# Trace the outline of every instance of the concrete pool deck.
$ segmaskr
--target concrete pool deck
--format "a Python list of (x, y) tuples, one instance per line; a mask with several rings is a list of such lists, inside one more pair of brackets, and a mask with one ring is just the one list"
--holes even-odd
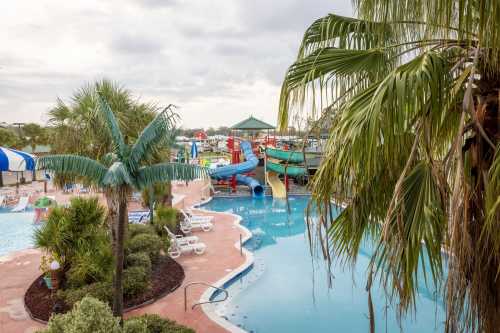
[[(235, 224), (236, 220), (234, 215), (214, 212), (209, 214), (215, 216), (214, 230), (209, 232), (194, 232), (207, 246), (207, 251), (202, 255), (183, 255), (176, 261), (184, 267), (185, 277), (182, 285), (177, 289), (154, 303), (127, 313), (126, 317), (134, 316), (146, 313), (155, 313), (195, 329), (199, 333), (207, 333), (228, 332), (223, 327), (211, 320), (199, 306), (191, 311), (191, 306), (199, 301), (203, 294), (207, 291), (207, 287), (197, 285), (189, 287), (188, 294), (188, 310), (184, 312), (184, 285), (193, 282), (204, 282), (212, 285), (244, 264), (246, 259), (234, 245), (245, 232)], [(29, 249), (13, 253), (9, 256), (0, 258), (0, 314), (0, 332), (14, 332), (31, 333), (45, 326), (30, 319), (24, 308), (23, 296), (26, 290), (35, 278), (40, 275), (39, 266), (41, 253), (37, 250)], [(173, 191), (177, 198), (175, 206), (179, 208), (192, 206), (209, 198), (206, 182), (194, 181), (187, 186), (178, 184), (174, 186)], [(208, 213), (200, 211), (200, 215)]]

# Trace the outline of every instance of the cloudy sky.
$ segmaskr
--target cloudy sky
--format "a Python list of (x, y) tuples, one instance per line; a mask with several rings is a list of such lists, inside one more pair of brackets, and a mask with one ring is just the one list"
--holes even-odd
[(55, 103), (57, 96), (67, 101), (74, 90), (88, 82), (105, 77), (117, 81), (143, 100), (164, 104), (173, 103), (179, 106), (184, 127), (201, 127), (231, 125), (251, 114), (272, 123), (276, 122), (279, 88), (286, 69), (294, 60), (303, 32), (313, 20), (330, 12), (346, 15), (352, 14), (350, 0), (99, 0), (39, 0), (0, 1), (0, 46), (0, 121), (13, 122), (46, 122), (46, 113)]

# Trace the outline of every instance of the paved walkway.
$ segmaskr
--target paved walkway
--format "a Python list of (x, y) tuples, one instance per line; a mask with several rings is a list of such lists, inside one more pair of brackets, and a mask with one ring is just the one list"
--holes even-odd
[[(145, 313), (156, 313), (193, 328), (199, 333), (210, 333), (225, 332), (227, 331), (209, 319), (199, 307), (194, 310), (190, 309), (191, 305), (197, 302), (206, 288), (199, 286), (193, 286), (189, 288), (188, 301), (188, 311), (184, 312), (184, 284), (195, 281), (201, 281), (213, 284), (244, 263), (244, 259), (233, 245), (239, 240), (241, 229), (234, 225), (234, 217), (221, 213), (212, 213), (215, 217), (215, 230), (208, 232), (198, 232), (194, 233), (208, 246), (203, 256), (185, 255), (177, 260), (184, 268), (186, 277), (182, 286), (172, 293), (152, 304), (126, 314), (127, 317)], [(29, 318), (24, 309), (23, 296), (30, 283), (40, 274), (38, 269), (40, 258), (40, 252), (36, 250), (25, 250), (14, 254), (9, 258), (5, 258), (0, 261), (0, 321), (0, 332), (14, 332), (31, 333), (44, 326)], [(183, 206), (188, 207), (207, 198), (203, 190), (205, 185), (201, 182), (192, 182), (187, 186), (183, 185), (174, 187), (174, 193), (187, 196), (176, 206)]]

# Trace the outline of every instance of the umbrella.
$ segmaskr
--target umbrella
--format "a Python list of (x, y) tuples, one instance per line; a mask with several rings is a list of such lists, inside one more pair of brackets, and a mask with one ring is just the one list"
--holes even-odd
[(53, 199), (52, 199), (46, 196), (40, 198), (35, 202), (34, 207), (37, 208), (46, 208), (56, 203), (55, 202)]
[(35, 168), (35, 156), (24, 152), (9, 148), (0, 147), (0, 171), (24, 171), (29, 170), (33, 171)]
[(194, 160), (195, 159), (198, 157), (198, 151), (197, 146), (195, 141), (193, 141), (191, 147), (191, 156)]

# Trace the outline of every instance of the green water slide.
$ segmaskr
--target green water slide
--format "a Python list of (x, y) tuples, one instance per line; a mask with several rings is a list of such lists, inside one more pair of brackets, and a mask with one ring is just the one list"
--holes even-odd
[(266, 164), (267, 171), (271, 171), (280, 174), (286, 174), (289, 176), (296, 176), (305, 175), (307, 170), (303, 167), (291, 165), (285, 166), (287, 165), (283, 164), (272, 162), (268, 160)]
[(302, 152), (298, 151), (290, 151), (272, 148), (266, 148), (266, 153), (268, 157), (284, 161), (290, 163), (304, 163), (304, 155)]

